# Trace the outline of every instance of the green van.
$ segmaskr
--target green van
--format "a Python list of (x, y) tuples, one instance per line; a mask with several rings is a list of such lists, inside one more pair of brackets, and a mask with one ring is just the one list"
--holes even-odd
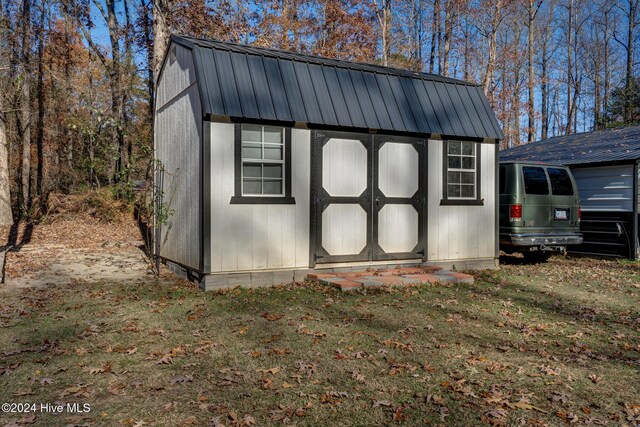
[(580, 215), (579, 196), (574, 178), (569, 168), (547, 164), (516, 162), (501, 162), (499, 173), (499, 201), (500, 249), (508, 254), (520, 252), (531, 262), (542, 262), (547, 260), (553, 251), (565, 252), (566, 246), (582, 244), (583, 237), (579, 230)]

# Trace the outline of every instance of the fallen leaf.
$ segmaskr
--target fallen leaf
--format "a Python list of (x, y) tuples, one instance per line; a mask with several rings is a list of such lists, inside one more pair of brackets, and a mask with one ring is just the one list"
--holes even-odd
[(379, 407), (389, 407), (392, 405), (390, 401), (386, 400), (377, 400), (379, 401), (374, 400), (372, 407), (374, 408)]
[(261, 369), (256, 369), (256, 372), (265, 373), (263, 374), (269, 373), (273, 375), (274, 375), (280, 372), (282, 370), (278, 367), (273, 367), (275, 368)]
[(261, 316), (267, 320), (270, 321), (276, 321), (284, 317), (284, 315), (282, 314), (275, 314), (266, 312), (261, 315)]
[(193, 380), (193, 375), (187, 375), (185, 376), (181, 375), (177, 375), (179, 376), (175, 376), (170, 379), (171, 384), (181, 384), (194, 381)]

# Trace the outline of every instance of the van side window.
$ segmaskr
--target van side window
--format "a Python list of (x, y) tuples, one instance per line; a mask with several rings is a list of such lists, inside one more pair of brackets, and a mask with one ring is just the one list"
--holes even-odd
[(550, 180), (552, 192), (553, 195), (565, 195), (570, 196), (574, 195), (573, 186), (569, 175), (567, 169), (555, 168), (547, 168), (547, 172)]
[(540, 167), (523, 166), (522, 169), (524, 180), (525, 190), (526, 194), (537, 195), (549, 195), (549, 189), (545, 171), (544, 168)]
[(505, 194), (506, 188), (506, 175), (505, 177), (506, 171), (506, 167), (504, 166), (500, 166), (499, 169), (499, 194)]

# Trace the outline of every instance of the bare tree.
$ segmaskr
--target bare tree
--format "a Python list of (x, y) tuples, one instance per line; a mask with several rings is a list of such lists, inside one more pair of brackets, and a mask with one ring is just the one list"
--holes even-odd
[(5, 109), (5, 96), (7, 89), (5, 84), (4, 71), (8, 66), (6, 59), (11, 55), (7, 52), (6, 39), (6, 32), (8, 28), (8, 21), (2, 0), (0, 3), (0, 75), (2, 78), (0, 80), (0, 225), (9, 225), (13, 224), (13, 217), (11, 201), (10, 188), (9, 157), (10, 152), (7, 131), (7, 124), (8, 118)]
[(31, 95), (30, 91), (31, 75), (31, 0), (23, 0), (21, 15), (21, 66), (22, 70), (21, 77), (21, 89), (18, 100), (19, 107), (17, 110), (18, 116), (17, 120), (18, 126), (18, 131), (21, 141), (21, 167), (19, 175), (21, 187), (20, 198), (22, 206), (25, 212), (29, 212), (31, 205)]
[(534, 26), (536, 17), (544, 0), (527, 0), (528, 35), (527, 37), (528, 49), (528, 110), (528, 125), (527, 142), (532, 142), (534, 139), (536, 134), (535, 119), (535, 89), (534, 66)]
[(556, 0), (552, 0), (548, 5), (546, 11), (546, 19), (541, 23), (540, 46), (540, 52), (539, 56), (540, 66), (540, 79), (541, 107), (540, 106), (541, 116), (541, 139), (547, 139), (549, 130), (550, 120), (549, 113), (550, 99), (550, 77), (549, 73), (550, 63), (559, 46), (556, 42), (553, 46), (553, 41), (552, 36), (555, 30), (555, 16)]
[(488, 98), (492, 99), (493, 97), (490, 92), (493, 81), (497, 50), (497, 38), (499, 29), (503, 19), (503, 0), (495, 0), (490, 26), (488, 30), (485, 34), (489, 41), (488, 58), (483, 79), (483, 89)]
[(154, 39), (153, 46), (154, 76), (157, 80), (160, 69), (169, 41), (170, 29), (169, 31), (168, 18), (169, 8), (171, 4), (171, 0), (153, 0), (153, 31)]
[(439, 39), (440, 27), (440, 0), (434, 0), (433, 5), (433, 15), (431, 31), (432, 31), (431, 40), (430, 52), (429, 65), (429, 72), (434, 73), (435, 69), (436, 55), (436, 51)]
[(621, 10), (627, 21), (626, 34), (626, 41), (622, 41), (616, 32), (613, 33), (615, 40), (626, 50), (626, 66), (623, 111), (623, 118), (626, 125), (632, 123), (632, 95), (634, 79), (633, 68), (634, 59), (635, 29), (637, 25), (639, 0), (627, 0), (623, 2), (616, 3), (617, 7)]
[(376, 7), (376, 15), (381, 29), (382, 51), (382, 61), (383, 65), (388, 66), (391, 49), (391, 35), (392, 15), (391, 0), (374, 0)]
[(45, 115), (45, 107), (46, 95), (44, 89), (44, 63), (43, 59), (45, 39), (45, 21), (49, 2), (46, 0), (41, 3), (40, 20), (37, 30), (37, 88), (36, 93), (38, 109), (38, 114), (36, 140), (37, 157), (36, 174), (36, 189), (35, 194), (39, 203), (42, 203), (43, 189), (44, 146), (44, 131), (45, 125), (44, 121)]
[(444, 0), (444, 33), (442, 53), (442, 69), (438, 71), (444, 76), (448, 76), (449, 72), (449, 67), (450, 53), (453, 34), (453, 29), (457, 20), (457, 10), (455, 0)]

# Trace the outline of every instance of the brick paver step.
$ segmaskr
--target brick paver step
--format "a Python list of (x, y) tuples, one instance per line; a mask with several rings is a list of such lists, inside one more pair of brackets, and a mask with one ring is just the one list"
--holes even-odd
[(307, 279), (335, 287), (344, 291), (349, 291), (364, 287), (406, 286), (420, 284), (457, 283), (462, 283), (469, 284), (474, 283), (474, 279), (472, 275), (456, 272), (444, 270), (440, 267), (434, 266), (416, 266), (414, 267), (399, 267), (387, 269), (379, 269), (375, 270), (371, 269), (359, 271), (327, 273), (311, 273), (307, 275)]

